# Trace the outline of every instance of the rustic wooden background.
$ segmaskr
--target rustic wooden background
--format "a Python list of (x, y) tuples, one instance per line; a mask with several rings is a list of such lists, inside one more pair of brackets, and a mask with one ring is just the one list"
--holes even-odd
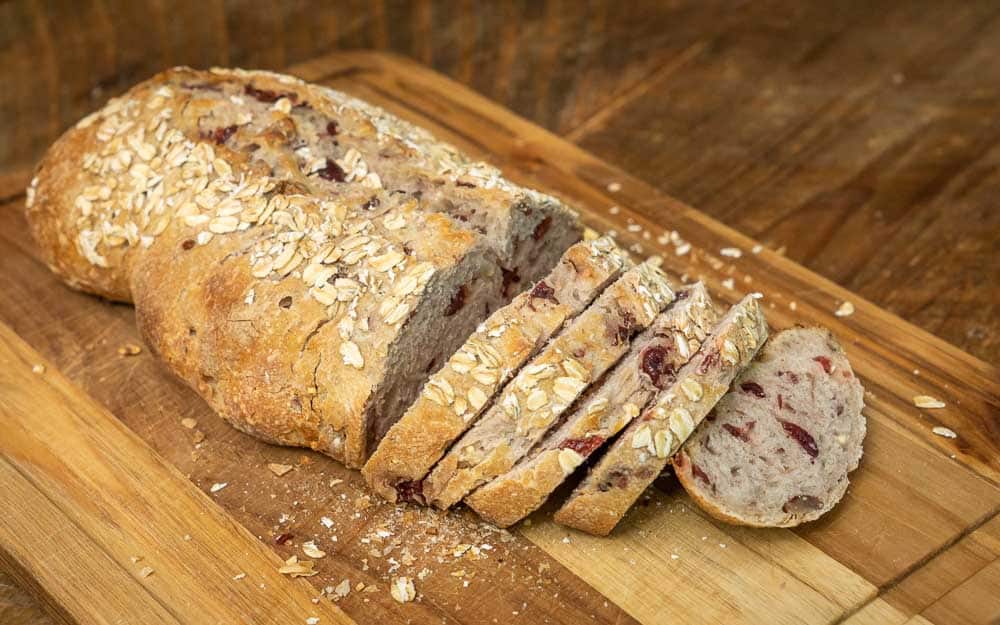
[[(60, 131), (109, 97), (164, 67), (179, 64), (281, 68), (335, 49), (384, 48), (423, 62), (770, 246), (785, 249), (788, 256), (987, 361), (1000, 362), (1000, 95), (1000, 3), (923, 1), (797, 2), (786, 0), (750, 2), (659, 1), (385, 2), (381, 0), (256, 2), (215, 0), (148, 2), (116, 0), (14, 0), (0, 5), (0, 176), (21, 176)], [(0, 576), (0, 623), (42, 623), (34, 606)]]

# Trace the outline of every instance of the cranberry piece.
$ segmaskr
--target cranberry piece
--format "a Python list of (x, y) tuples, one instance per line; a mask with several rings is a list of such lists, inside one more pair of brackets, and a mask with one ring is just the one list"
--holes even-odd
[(337, 122), (332, 120), (327, 123), (326, 127), (326, 131), (328, 135), (333, 136), (337, 136), (339, 129)]
[(698, 373), (705, 374), (719, 363), (719, 353), (716, 349), (716, 351), (707, 352), (697, 369)]
[(412, 480), (408, 481), (401, 481), (394, 486), (397, 493), (397, 497), (399, 501), (419, 503), (424, 503), (423, 488), (423, 480)]
[(552, 222), (552, 216), (547, 216), (536, 226), (533, 232), (532, 237), (536, 241), (541, 239), (544, 236), (551, 226)]
[(285, 544), (294, 537), (292, 533), (282, 533), (275, 537), (274, 542), (278, 545), (283, 545)]
[(194, 248), (196, 244), (195, 240), (191, 239), (185, 239), (181, 244), (182, 249), (186, 251), (190, 250)]
[(650, 379), (654, 386), (662, 389), (666, 381), (664, 377), (672, 377), (675, 371), (671, 363), (668, 362), (667, 357), (670, 351), (662, 345), (655, 345), (644, 348), (640, 354), (640, 368)]
[(597, 486), (602, 492), (606, 492), (613, 487), (623, 489), (627, 487), (629, 482), (629, 473), (627, 469), (614, 469), (609, 472), (607, 479)]
[(812, 435), (800, 426), (792, 422), (779, 419), (779, 420), (786, 434), (800, 445), (810, 457), (815, 458), (819, 455), (819, 450), (816, 442)]
[(698, 479), (709, 485), (713, 484), (710, 479), (707, 475), (697, 464), (692, 462), (691, 465), (691, 471), (693, 476)]
[(459, 287), (459, 288), (452, 297), (444, 313), (445, 318), (452, 316), (456, 313), (464, 306), (467, 293), (466, 287), (464, 285)]
[(476, 185), (472, 183), (464, 181), (458, 180), (456, 180), (455, 184), (460, 187), (475, 188), (476, 188)]
[(744, 442), (749, 442), (749, 434), (753, 429), (755, 425), (755, 421), (750, 421), (742, 428), (727, 423), (722, 426), (730, 435)]
[(790, 498), (782, 507), (783, 512), (792, 514), (818, 510), (823, 507), (823, 501), (815, 496), (805, 495), (797, 495)]
[(741, 384), (741, 388), (744, 392), (752, 394), (759, 398), (765, 398), (766, 395), (763, 389), (758, 383), (752, 382), (746, 382)]
[(287, 309), (292, 305), (293, 300), (291, 296), (285, 296), (280, 299), (278, 304), (280, 308)]
[(685, 290), (680, 291), (675, 294), (675, 300), (683, 300), (687, 298), (690, 294), (690, 290), (685, 289)]
[(817, 356), (812, 359), (819, 363), (828, 375), (832, 373), (832, 366), (831, 362), (829, 358), (824, 356)]
[(224, 127), (218, 128), (208, 134), (208, 137), (218, 145), (221, 145), (227, 142), (237, 130), (236, 124)]
[(788, 376), (788, 378), (792, 384), (799, 384), (799, 379), (798, 375), (793, 372), (787, 371), (778, 371), (777, 373), (778, 377)]
[(558, 449), (571, 449), (584, 456), (588, 456), (601, 446), (605, 442), (606, 438), (598, 435), (592, 435), (582, 438), (565, 439), (559, 446)]
[(377, 196), (373, 196), (361, 205), (362, 210), (369, 210), (380, 206), (380, 200)]
[(629, 312), (623, 312), (621, 320), (618, 324), (613, 324), (609, 319), (607, 330), (607, 335), (613, 340), (615, 345), (621, 344), (630, 337), (636, 322), (635, 316)]
[(328, 158), (324, 167), (316, 172), (320, 177), (330, 181), (343, 182), (346, 180), (346, 174), (342, 168), (333, 160)]
[(281, 98), (285, 97), (292, 101), (296, 101), (298, 96), (293, 93), (284, 93), (268, 90), (255, 88), (252, 84), (247, 84), (244, 89), (245, 94), (250, 96), (261, 102), (267, 103), (271, 103), (275, 102)]
[(543, 281), (539, 281), (534, 287), (530, 293), (530, 297), (533, 298), (549, 300), (557, 304), (559, 303), (554, 294), (555, 292), (553, 288)]

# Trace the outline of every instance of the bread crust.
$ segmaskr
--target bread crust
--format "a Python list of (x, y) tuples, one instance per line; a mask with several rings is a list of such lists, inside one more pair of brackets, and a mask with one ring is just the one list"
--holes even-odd
[(573, 318), (631, 263), (610, 238), (604, 237), (592, 241), (579, 243), (568, 249), (552, 272), (534, 287), (517, 296), (510, 304), (491, 315), (444, 366), (429, 379), (422, 392), (400, 420), (393, 425), (361, 471), (370, 487), (388, 501), (398, 501), (402, 492), (408, 500), (424, 504), (420, 482), (456, 438), (466, 431), (491, 404), (493, 397), (520, 368), (569, 319)]
[(609, 534), (644, 490), (661, 472), (671, 457), (726, 391), (734, 378), (752, 359), (767, 337), (767, 324), (762, 310), (753, 296), (747, 296), (731, 309), (708, 337), (695, 357), (680, 370), (674, 384), (660, 394), (641, 416), (627, 427), (554, 515), (557, 523), (598, 535)]
[[(792, 527), (818, 519), (832, 509), (844, 495), (849, 483), (848, 474), (858, 466), (862, 453), (862, 443), (867, 429), (862, 411), (864, 392), (840, 344), (828, 329), (796, 327), (780, 332), (769, 339), (755, 361), (739, 376), (730, 392), (718, 403), (716, 420), (705, 424), (672, 459), (675, 475), (698, 506), (715, 518), (729, 523), (753, 527)], [(763, 511), (755, 516), (749, 511), (739, 512), (725, 506), (721, 496), (711, 497), (708, 489), (694, 476), (693, 463), (687, 448), (699, 445), (706, 435), (718, 433), (721, 437), (730, 412), (735, 411), (749, 415), (755, 411), (753, 403), (761, 399), (740, 388), (741, 384), (764, 378), (770, 362), (792, 358), (786, 351), (802, 350), (803, 338), (810, 334), (827, 350), (823, 353), (806, 355), (807, 360), (815, 355), (827, 359), (825, 363), (809, 362), (810, 371), (791, 372), (797, 376), (812, 375), (817, 382), (813, 382), (812, 395), (816, 396), (815, 384), (825, 384), (836, 398), (835, 402), (845, 408), (843, 414), (837, 414), (833, 406), (810, 406), (810, 414), (819, 410), (827, 413), (823, 420), (826, 424), (839, 423), (844, 436), (842, 444), (830, 444), (823, 438), (814, 439), (818, 454), (837, 455), (844, 459), (844, 473), (830, 476), (837, 480), (823, 492), (812, 493), (822, 497), (822, 505), (814, 508)], [(814, 463), (806, 466), (822, 472)], [(793, 443), (791, 451), (799, 451)]]
[(466, 497), (465, 502), (481, 516), (501, 527), (510, 526), (540, 507), (556, 488), (594, 453), (639, 415), (658, 390), (670, 384), (675, 374), (698, 348), (719, 318), (703, 284), (697, 283), (678, 292), (676, 301), (657, 317), (651, 326), (634, 341), (630, 351), (577, 405), (572, 413), (511, 470), (481, 487)]
[[(111, 299), (135, 303), (140, 330), (153, 351), (237, 428), (274, 443), (311, 447), (357, 467), (368, 457), (372, 424), (395, 391), (393, 373), (402, 337), (419, 336), (418, 325), (473, 329), (483, 311), (467, 308), (441, 322), (458, 289), (466, 288), (489, 308), (504, 302), (501, 269), (530, 247), (564, 248), (580, 236), (573, 214), (553, 198), (512, 185), (489, 166), (472, 162), (428, 133), (349, 96), (278, 74), (219, 69), (206, 72), (177, 67), (151, 78), (80, 122), (57, 141), (44, 158), (28, 190), (27, 220), (45, 261), (71, 286)], [(464, 336), (444, 339), (441, 350), (460, 343)], [(470, 204), (481, 208), (475, 215), (461, 214)]]
[(593, 381), (599, 379), (628, 349), (633, 335), (645, 329), (674, 298), (669, 282), (662, 272), (649, 260), (627, 272), (600, 295), (591, 306), (550, 342), (511, 382), (491, 409), (446, 454), (424, 481), (424, 491), (427, 501), (442, 509), (452, 506), (478, 486), (505, 472), (538, 441)]

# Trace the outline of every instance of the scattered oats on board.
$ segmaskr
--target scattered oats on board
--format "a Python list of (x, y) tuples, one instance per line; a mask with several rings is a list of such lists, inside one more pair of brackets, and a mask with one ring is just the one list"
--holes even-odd
[(117, 352), (119, 356), (132, 356), (140, 354), (142, 350), (141, 346), (133, 343), (126, 343), (126, 344), (118, 348)]
[(931, 409), (944, 408), (947, 404), (933, 397), (925, 395), (913, 396), (914, 405), (920, 408)]
[(732, 278), (728, 278), (724, 280), (721, 282), (722, 286), (732, 291), (735, 287), (734, 279)]
[(946, 427), (941, 426), (937, 426), (932, 428), (932, 432), (937, 435), (946, 438), (953, 439), (958, 437), (957, 433), (950, 429)]
[(32, 372), (36, 374), (42, 374), (44, 373), (46, 369), (44, 365), (42, 364), (35, 364), (32, 368)]
[(678, 256), (682, 256), (690, 252), (691, 248), (690, 243), (685, 242), (678, 245), (675, 249), (675, 254)]
[(293, 556), (286, 560), (283, 566), (279, 567), (278, 572), (291, 577), (306, 577), (318, 574), (318, 571), (314, 569), (314, 562), (309, 560), (299, 561), (297, 556)]
[(189, 417), (187, 418), (183, 418), (180, 423), (184, 427), (188, 429), (192, 429), (196, 427), (197, 423), (195, 419)]
[(235, 581), (238, 581), (243, 579), (246, 578), (246, 573), (242, 572), (241, 572), (237, 574), (231, 578)]
[(612, 206), (608, 209), (610, 214), (615, 215), (616, 215), (620, 212), (620, 208), (617, 206)]
[(210, 488), (210, 493), (214, 493), (218, 492), (227, 487), (228, 483), (226, 482), (222, 482), (220, 483), (214, 483)]
[(415, 590), (412, 579), (408, 577), (402, 576), (393, 579), (390, 588), (390, 594), (397, 602), (404, 603), (411, 601), (415, 598)]
[(607, 190), (610, 192), (615, 193), (621, 190), (621, 184), (617, 182), (612, 182), (607, 185)]
[(723, 256), (733, 258), (739, 258), (742, 256), (742, 252), (739, 248), (731, 247), (725, 247), (720, 250), (720, 254)]
[(326, 552), (318, 548), (314, 541), (308, 541), (302, 544), (302, 550), (305, 555), (311, 558), (318, 559), (322, 558), (326, 556)]
[(751, 248), (751, 253), (755, 254), (755, 255), (760, 253), (763, 249), (763, 246), (760, 244), (756, 244)]
[(333, 527), (335, 525), (334, 524), (333, 520), (328, 517), (324, 516), (320, 518), (320, 522), (323, 526), (329, 529)]
[(283, 476), (292, 470), (294, 466), (290, 465), (277, 463), (269, 463), (267, 466), (270, 471), (275, 475), (279, 477)]
[(332, 594), (338, 599), (344, 598), (350, 593), (351, 589), (351, 585), (350, 580), (345, 578), (334, 588), (332, 588)]
[(139, 575), (144, 578), (148, 577), (154, 573), (154, 569), (152, 567), (146, 566), (139, 571)]
[(314, 617), (309, 617), (305, 619), (306, 624), (309, 625), (317, 625), (320, 621), (319, 617), (312, 616)]
[(838, 317), (845, 317), (849, 316), (853, 314), (855, 310), (854, 304), (848, 301), (844, 301), (837, 309), (834, 314)]

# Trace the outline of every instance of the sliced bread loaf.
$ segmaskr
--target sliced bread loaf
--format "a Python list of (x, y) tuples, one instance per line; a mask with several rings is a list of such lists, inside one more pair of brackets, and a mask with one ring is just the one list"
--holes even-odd
[(767, 337), (767, 324), (760, 306), (752, 296), (747, 296), (732, 308), (707, 337), (698, 353), (679, 371), (673, 384), (659, 395), (637, 420), (633, 421), (602, 457), (554, 516), (556, 522), (598, 535), (608, 535), (647, 486), (657, 477), (680, 446), (728, 389), (732, 381), (750, 362)]
[(628, 349), (632, 336), (647, 327), (674, 297), (666, 277), (650, 260), (627, 272), (600, 295), (593, 304), (570, 324), (518, 373), (487, 413), (455, 443), (424, 481), (423, 491), (427, 501), (441, 508), (447, 508), (456, 503), (473, 489), (506, 471), (535, 444), (573, 403), (592, 381), (604, 374)]
[(604, 378), (594, 385), (565, 419), (509, 471), (476, 490), (465, 498), (465, 502), (483, 517), (501, 527), (509, 526), (538, 508), (565, 479), (592, 454), (636, 417), (656, 393), (672, 383), (677, 372), (697, 349), (719, 318), (704, 285), (698, 283), (677, 292), (677, 298), (671, 307), (660, 314), (649, 328), (635, 339), (629, 352)]
[(342, 93), (273, 73), (178, 68), (155, 76), (81, 121), (50, 148), (27, 192), (27, 220), (44, 260), (72, 286), (134, 304), (141, 331), (152, 349), (234, 426), (273, 442), (311, 447), (359, 467), (381, 435), (411, 404), (429, 373), (439, 368), (491, 312), (547, 273), (582, 232), (573, 214), (554, 199), (509, 183), (491, 166), (474, 163), (422, 130)]
[(710, 514), (724, 521), (758, 527), (789, 527), (817, 519), (835, 505), (847, 490), (849, 472), (858, 467), (867, 426), (863, 414), (863, 388), (854, 374), (841, 346), (828, 330), (820, 328), (793, 328), (771, 336), (753, 363), (742, 373), (708, 418), (673, 458), (675, 473), (693, 499)]
[(389, 501), (406, 500), (424, 503), (421, 481), (454, 440), (473, 424), (491, 403), (493, 397), (521, 367), (567, 320), (576, 316), (632, 262), (609, 238), (603, 237), (571, 246), (549, 275), (489, 317), (443, 367), (428, 380), (421, 393), (400, 420), (391, 427), (363, 468), (364, 477), (374, 490)]

